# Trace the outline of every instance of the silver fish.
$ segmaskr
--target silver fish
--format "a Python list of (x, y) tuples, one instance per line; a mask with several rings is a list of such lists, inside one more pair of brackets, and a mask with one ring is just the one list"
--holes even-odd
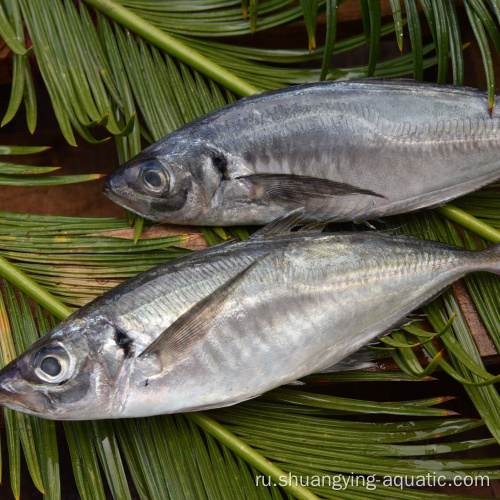
[(277, 221), (242, 243), (229, 243), (191, 254), (157, 267), (125, 282), (82, 308), (49, 332), (0, 372), (0, 404), (12, 409), (47, 418), (65, 420), (135, 417), (222, 407), (240, 402), (314, 372), (326, 370), (384, 333), (403, 323), (411, 312), (437, 295), (452, 282), (470, 272), (483, 269), (500, 275), (500, 244), (479, 253), (429, 241), (374, 232), (332, 233), (288, 232), (297, 219), (296, 214)]
[(366, 80), (354, 82), (323, 82), (293, 87), (245, 98), (191, 122), (152, 145), (113, 172), (104, 187), (105, 194), (115, 202), (151, 220), (184, 224), (217, 225), (264, 224), (297, 208), (305, 207), (308, 221), (364, 221), (439, 205), (479, 188), (500, 178), (500, 119), (498, 102), (490, 119), (486, 93), (470, 88), (434, 85), (402, 80)]

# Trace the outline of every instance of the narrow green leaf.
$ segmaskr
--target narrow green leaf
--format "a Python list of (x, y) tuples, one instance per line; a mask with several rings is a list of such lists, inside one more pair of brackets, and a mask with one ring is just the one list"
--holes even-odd
[(196, 466), (195, 458), (191, 450), (193, 448), (191, 436), (189, 430), (185, 417), (180, 415), (175, 415), (173, 418), (176, 424), (177, 430), (175, 441), (177, 441), (177, 447), (180, 453), (184, 471), (186, 478), (189, 482), (193, 498), (206, 498), (206, 489), (203, 483), (202, 476), (199, 470)]
[(489, 111), (491, 116), (493, 108), (495, 91), (495, 80), (493, 66), (493, 62), (484, 27), (480, 18), (470, 4), (469, 0), (465, 0), (464, 4), (470, 23), (479, 46), (481, 53), (486, 76), (489, 102)]
[(73, 422), (64, 422), (64, 427), (67, 441), (69, 447), (74, 476), (80, 497), (84, 500), (93, 500), (91, 489), (92, 485), (89, 484), (89, 480), (86, 476), (85, 467), (82, 461), (79, 449), (79, 445), (75, 428)]
[(0, 155), (17, 155), (34, 154), (45, 151), (52, 148), (49, 146), (20, 146), (4, 145), (0, 145)]
[(127, 122), (124, 128), (123, 135), (129, 136), (125, 139), (114, 137), (117, 143), (120, 163), (123, 163), (140, 152), (141, 148), (140, 130), (134, 102), (128, 80), (125, 75), (125, 68), (121, 57), (119, 51), (115, 37), (107, 20), (99, 13), (97, 18), (98, 20), (98, 28), (101, 35), (106, 52), (108, 56), (112, 75), (123, 102), (123, 110), (118, 109), (116, 105), (113, 109), (119, 120), (122, 115)]
[(33, 78), (30, 66), (27, 62), (24, 65), (24, 79), (25, 83), (24, 92), (24, 101), (26, 113), (26, 118), (28, 129), (32, 135), (35, 131), (37, 122), (37, 110), (36, 95)]
[(186, 90), (186, 92), (189, 97), (189, 101), (192, 109), (192, 113), (190, 119), (194, 119), (195, 118), (203, 115), (204, 113), (203, 105), (201, 104), (201, 100), (199, 95), (198, 95), (194, 80), (191, 73), (184, 63), (179, 65), (181, 71), (182, 85)]
[[(34, 46), (35, 54), (37, 58), (38, 65), (49, 93), (55, 114), (62, 132), (67, 141), (71, 145), (76, 146), (75, 138), (71, 126), (68, 114), (66, 110), (69, 104), (59, 97), (57, 89), (49, 75), (57, 73), (46, 63), (48, 62), (41, 51), (38, 47), (38, 42)], [(24, 19), (31, 37), (37, 40), (42, 34), (32, 16), (29, 3), (25, 0), (19, 0)]]
[(493, 10), (494, 11), (497, 18), (497, 20), (500, 24), (500, 0), (493, 0), (489, 1), (489, 3), (490, 6)]
[(257, 26), (258, 12), (259, 0), (250, 0), (250, 30), (251, 34), (255, 33)]
[[(0, 36), (6, 43), (9, 47), (16, 55), (23, 56), (30, 54), (32, 52), (31, 48), (27, 50), (21, 40), (25, 40), (18, 37), (19, 33), (16, 33), (17, 29), (17, 24), (15, 29), (13, 28), (1, 4), (0, 5)], [(12, 7), (14, 11), (18, 8), (14, 1)]]
[(192, 481), (192, 476), (189, 470), (188, 463), (184, 458), (184, 453), (192, 448), (192, 446), (183, 444), (177, 424), (183, 417), (178, 418), (168, 415), (162, 417), (161, 435), (165, 436), (164, 443), (164, 448), (167, 452), (170, 461), (168, 462), (172, 464), (170, 481), (175, 484), (175, 489), (181, 492), (181, 496), (192, 498), (196, 498), (200, 495)]
[(11, 94), (8, 107), (0, 125), (2, 127), (9, 123), (13, 119), (17, 112), (22, 101), (25, 84), (24, 77), (25, 76), (22, 57), (14, 53), (13, 60), (13, 69), (11, 90)]
[(32, 479), (35, 486), (40, 492), (45, 493), (39, 465), (37, 452), (35, 445), (34, 435), (32, 430), (32, 426), (37, 423), (34, 418), (28, 416), (21, 413), (15, 413), (17, 425), (19, 430), (19, 434), (25, 459)]
[(491, 40), (492, 41), (497, 52), (500, 54), (500, 34), (495, 22), (488, 9), (484, 3), (478, 0), (468, 0), (469, 5), (473, 8), (489, 35)]
[(413, 78), (416, 80), (423, 80), (423, 52), (422, 35), (420, 19), (416, 0), (404, 0), (406, 9), (406, 13), (408, 22), (408, 26), (413, 57)]
[(168, 494), (162, 471), (161, 465), (158, 459), (154, 442), (148, 423), (147, 419), (139, 419), (137, 423), (142, 441), (142, 446), (144, 450), (143, 456), (145, 461), (144, 464), (147, 464), (151, 472), (151, 479), (150, 488), (153, 493), (153, 498), (162, 500), (166, 500), (168, 498)]
[(161, 129), (159, 126), (155, 108), (152, 103), (151, 97), (147, 90), (148, 86), (145, 80), (142, 72), (138, 72), (137, 68), (142, 66), (140, 60), (140, 53), (134, 38), (129, 31), (125, 35), (120, 27), (115, 27), (115, 31), (122, 59), (131, 88), (134, 93), (134, 97), (138, 105), (147, 127), (154, 137), (161, 137)]
[(448, 25), (447, 8), (444, 0), (435, 0), (432, 2), (433, 16), (435, 24), (436, 42), (436, 47), (438, 59), (438, 74), (437, 79), (438, 83), (446, 83), (449, 52), (449, 42)]
[(144, 218), (136, 215), (135, 219), (134, 220), (134, 244), (138, 244), (137, 243), (141, 235), (144, 223)]
[(60, 482), (59, 456), (58, 452), (57, 441), (56, 425), (54, 421), (43, 419), (37, 419), (37, 425), (34, 430), (38, 434), (37, 441), (41, 443), (41, 447), (39, 451), (41, 470), (43, 477), (43, 482), (47, 498), (52, 499), (60, 498), (61, 493)]
[(209, 456), (204, 442), (196, 425), (189, 421), (190, 429), (190, 433), (192, 437), (194, 454), (204, 485), (206, 489), (208, 498), (215, 500), (221, 498), (221, 494), (218, 481), (215, 480), (212, 462)]
[(303, 14), (309, 41), (309, 51), (316, 50), (316, 40), (315, 36), (317, 23), (318, 3), (318, 0), (300, 0), (300, 4), (302, 9)]
[(445, 0), (444, 6), (445, 5), (447, 17), (450, 49), (450, 56), (452, 64), (453, 74), (453, 85), (463, 85), (464, 81), (464, 63), (461, 33), (457, 12), (454, 0)]
[(21, 453), (19, 433), (16, 418), (16, 414), (13, 410), (4, 409), (4, 417), (6, 430), (9, 461), (9, 472), (12, 491), (15, 499), (19, 500), (20, 496), (21, 480)]
[(381, 31), (381, 9), (379, 1), (369, 1), (368, 5), (370, 20), (370, 44), (369, 59), (367, 73), (368, 77), (374, 76), (375, 71), (379, 54)]
[[(73, 3), (67, 3), (64, 9), (60, 2), (54, 2), (52, 9), (47, 2), (37, 12), (46, 18), (44, 24), (47, 28), (54, 25), (56, 29), (47, 29), (47, 34), (53, 48), (56, 64), (60, 66), (59, 74), (68, 74), (68, 78), (63, 81), (62, 91), (71, 97), (71, 105), (75, 112), (78, 122), (85, 126), (89, 126), (89, 120), (98, 123), (106, 112), (99, 109), (91, 88), (94, 83), (89, 66), (88, 56), (85, 52), (88, 42), (82, 41), (81, 22)], [(51, 19), (46, 12), (47, 10), (53, 15)], [(47, 0), (39, 0), (43, 2)], [(86, 57), (82, 57), (85, 53)]]
[(101, 174), (84, 174), (82, 175), (52, 176), (36, 177), (12, 176), (4, 175), (0, 175), (0, 185), (13, 186), (47, 186), (71, 184), (96, 180), (104, 176)]
[(102, 123), (112, 135), (127, 135), (126, 132), (133, 124), (133, 116), (131, 116), (124, 127), (120, 128), (115, 118), (109, 98), (108, 91), (116, 97), (115, 101), (118, 106), (123, 106), (122, 101), (113, 83), (108, 74), (107, 58), (105, 53), (98, 46), (98, 39), (93, 22), (87, 8), (82, 4), (79, 10), (80, 18), (77, 14), (76, 9), (69, 4), (67, 8), (73, 20), (74, 31), (78, 33), (80, 42), (78, 46), (80, 50), (80, 59), (84, 65), (85, 71), (91, 90), (93, 99), (101, 116), (106, 117), (106, 123)]
[(325, 45), (321, 71), (319, 79), (321, 81), (325, 81), (331, 63), (331, 59), (334, 52), (336, 39), (338, 16), (338, 4), (337, 0), (327, 0), (326, 5), (326, 15), (327, 17), (326, 21), (327, 27)]
[[(417, 381), (413, 376), (399, 372), (374, 372), (355, 370), (352, 371), (338, 372), (319, 374), (321, 373), (310, 375), (301, 379), (304, 383), (325, 382), (355, 382), (384, 381), (388, 382), (403, 381)], [(435, 380), (431, 377), (425, 377), (417, 380), (420, 381), (430, 381)]]
[(145, 462), (140, 462), (140, 457), (137, 457), (134, 451), (130, 437), (128, 432), (125, 428), (125, 421), (114, 421), (113, 425), (120, 443), (120, 446), (128, 466), (134, 484), (140, 498), (143, 499), (152, 498), (148, 491), (141, 466)]
[(245, 227), (232, 227), (230, 230), (231, 234), (233, 234), (238, 240), (242, 241), (249, 237), (249, 233), (247, 228)]
[(103, 468), (114, 498), (117, 499), (132, 499), (131, 494), (128, 486), (124, 468), (119, 451), (117, 439), (110, 421), (105, 420), (95, 421), (89, 423), (89, 434), (92, 433), (101, 465)]
[(244, 20), (247, 21), (248, 15), (248, 8), (249, 0), (241, 0), (241, 6), (243, 17)]
[(41, 167), (28, 165), (24, 165), (12, 163), (0, 162), (0, 173), (3, 175), (11, 174), (16, 175), (35, 175), (47, 173), (53, 171), (60, 169), (60, 167)]
[(216, 475), (220, 480), (218, 481), (219, 491), (219, 498), (222, 500), (231, 500), (240, 497), (242, 492), (234, 492), (229, 478), (227, 473), (228, 473), (226, 466), (215, 440), (208, 432), (206, 438), (208, 449), (210, 456), (210, 461)]
[[(21, 55), (13, 49), (13, 68), (11, 89), (11, 93), (8, 107), (0, 126), (2, 127), (11, 121), (16, 114), (22, 101), (25, 84), (24, 78), (25, 74), (24, 68), (26, 61), (24, 55)], [(21, 41), (24, 37), (23, 27), (17, 2), (13, 2), (11, 6), (12, 9), (13, 21), (15, 28), (15, 37), (11, 39), (11, 44), (14, 39), (18, 40), (18, 45), (22, 47), (24, 52), (26, 52)], [(0, 28), (3, 31), (10, 29), (10, 25), (0, 4)], [(6, 34), (9, 35), (8, 31)]]
[[(6, 432), (8, 453), (10, 480), (12, 491), (16, 500), (20, 499), (20, 477), (21, 473), (20, 454), (20, 443), (18, 427), (16, 421), (16, 413), (6, 408), (3, 410)], [(1, 290), (0, 292), (0, 343), (1, 349), (0, 366), (3, 367), (16, 357), (16, 354), (11, 331), (9, 319)]]
[[(349, 399), (303, 392), (280, 388), (269, 392), (262, 396), (265, 400), (276, 401), (280, 401), (315, 406), (321, 408), (328, 408), (352, 412), (371, 413), (382, 413), (404, 415), (435, 416), (442, 416), (455, 414), (447, 410), (424, 408), (424, 400), (419, 401), (416, 406), (414, 402), (382, 403)], [(432, 404), (437, 404), (443, 400), (438, 398)]]
[(401, 5), (400, 0), (390, 0), (390, 3), (393, 14), (395, 31), (396, 38), (399, 50), (402, 54), (403, 51), (403, 21), (402, 16)]
[(218, 244), (221, 242), (220, 241), (214, 233), (211, 227), (198, 227), (198, 229), (204, 236), (206, 241), (209, 246), (213, 246)]
[(165, 116), (168, 121), (170, 130), (168, 132), (175, 130), (185, 123), (179, 106), (177, 97), (178, 93), (174, 90), (170, 81), (167, 65), (164, 55), (163, 56), (157, 48), (152, 48), (153, 57), (158, 74), (158, 79), (163, 82), (164, 91), (162, 96), (165, 100), (165, 104), (163, 108)]
[(371, 32), (370, 34), (371, 26), (370, 15), (369, 4), (369, 0), (359, 0), (361, 10), (363, 29), (364, 29), (365, 43), (369, 46), (371, 42)]
[(142, 498), (161, 498), (158, 489), (149, 461), (148, 452), (144, 442), (137, 428), (137, 422), (129, 419), (124, 419), (115, 421), (114, 426), (118, 431), (117, 435), (129, 468), (132, 474), (136, 488)]

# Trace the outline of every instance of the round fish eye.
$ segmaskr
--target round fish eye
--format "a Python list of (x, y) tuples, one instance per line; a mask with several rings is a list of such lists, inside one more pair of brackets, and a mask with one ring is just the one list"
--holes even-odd
[(59, 383), (68, 379), (71, 371), (71, 363), (69, 355), (65, 348), (59, 345), (50, 346), (44, 347), (37, 353), (33, 359), (33, 366), (35, 374), (41, 381), (51, 383)]
[(142, 165), (140, 175), (139, 177), (143, 188), (147, 193), (158, 195), (159, 194), (164, 194), (168, 193), (171, 187), (171, 181), (169, 173), (166, 167), (158, 160), (149, 160)]
[(57, 358), (52, 356), (47, 356), (41, 361), (40, 365), (40, 369), (46, 374), (50, 376), (54, 377), (60, 374), (62, 370), (61, 364)]

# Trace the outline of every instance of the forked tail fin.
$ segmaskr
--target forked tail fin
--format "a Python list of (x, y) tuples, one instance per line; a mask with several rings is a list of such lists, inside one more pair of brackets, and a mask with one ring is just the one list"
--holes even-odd
[(497, 243), (483, 251), (488, 255), (488, 257), (492, 259), (490, 264), (488, 264), (485, 270), (491, 272), (495, 274), (500, 274), (500, 243)]

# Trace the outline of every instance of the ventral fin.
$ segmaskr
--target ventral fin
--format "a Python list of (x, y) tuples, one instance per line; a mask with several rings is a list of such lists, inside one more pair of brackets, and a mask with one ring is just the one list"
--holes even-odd
[(318, 373), (329, 373), (341, 371), (359, 370), (361, 369), (372, 368), (375, 364), (377, 360), (385, 358), (388, 354), (386, 352), (378, 351), (373, 351), (365, 347), (364, 347), (349, 356), (338, 362), (317, 372)]
[(252, 234), (248, 239), (249, 240), (271, 237), (281, 235), (288, 233), (297, 225), (298, 225), (305, 215), (304, 208), (298, 208), (286, 214), (277, 218), (267, 225)]
[(224, 304), (234, 291), (245, 275), (261, 261), (261, 257), (242, 270), (235, 276), (224, 283), (212, 293), (193, 306), (176, 320), (165, 330), (160, 334), (158, 338), (145, 349), (139, 356), (155, 353), (168, 354), (169, 357), (174, 359), (186, 351), (190, 342), (194, 342), (205, 334), (210, 323), (216, 318)]
[(371, 190), (362, 188), (346, 183), (329, 180), (315, 177), (289, 174), (254, 174), (252, 175), (237, 177), (236, 179), (246, 184), (250, 191), (256, 198), (274, 202), (291, 203), (301, 206), (306, 206), (310, 200), (319, 197), (341, 196), (357, 194), (364, 194), (382, 198), (386, 197)]
[(302, 227), (297, 231), (302, 234), (306, 233), (313, 234), (322, 232), (328, 224), (330, 222), (311, 222)]

